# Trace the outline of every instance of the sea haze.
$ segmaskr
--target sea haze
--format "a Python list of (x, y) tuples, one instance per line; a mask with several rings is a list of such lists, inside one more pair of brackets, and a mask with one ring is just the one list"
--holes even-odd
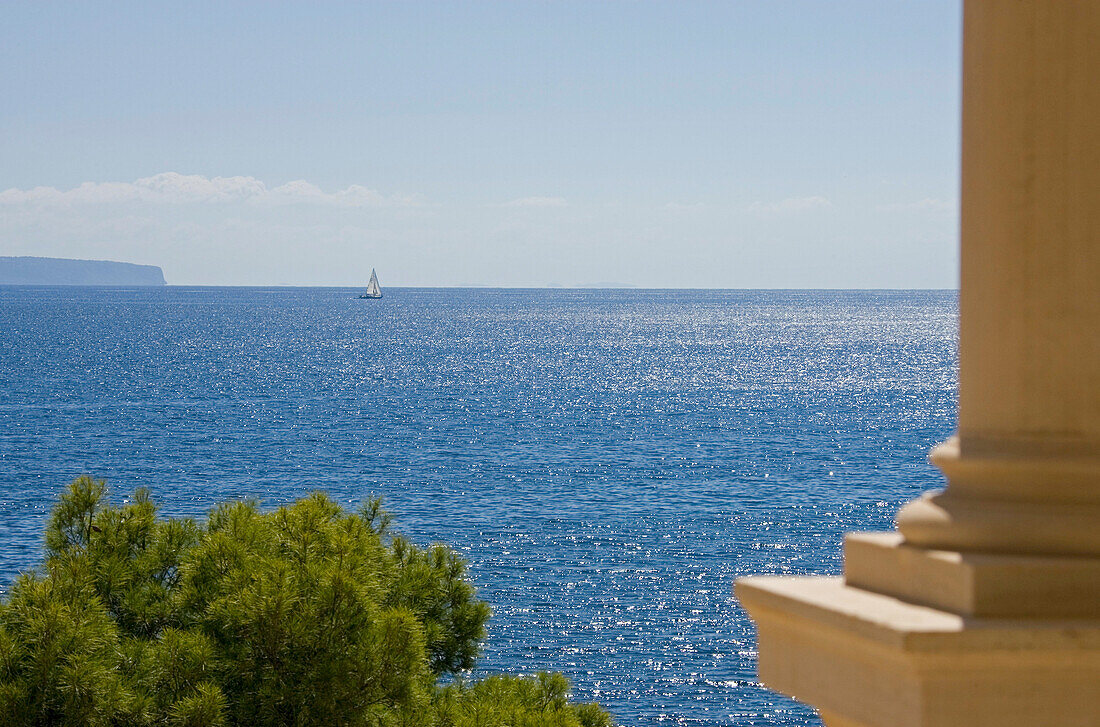
[(150, 486), (168, 514), (202, 516), (216, 501), (253, 496), (272, 507), (320, 488), (350, 506), (375, 493), (384, 496), (401, 529), (419, 542), (444, 541), (465, 552), (480, 593), (495, 609), (480, 671), (559, 669), (572, 679), (579, 699), (601, 701), (623, 725), (817, 725), (811, 710), (767, 691), (756, 682), (752, 625), (730, 594), (734, 577), (752, 573), (838, 573), (842, 532), (888, 528), (899, 504), (942, 482), (924, 455), (954, 429), (957, 306), (955, 292), (493, 290), (387, 289), (382, 300), (357, 300), (358, 290), (223, 288), (0, 288), (0, 581), (40, 561), (43, 523), (60, 488), (82, 472), (106, 478), (118, 499), (135, 486)]

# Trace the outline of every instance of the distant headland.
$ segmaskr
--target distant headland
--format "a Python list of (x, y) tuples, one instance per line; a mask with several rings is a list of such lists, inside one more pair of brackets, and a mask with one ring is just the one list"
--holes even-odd
[(122, 286), (162, 286), (166, 284), (162, 269), (158, 266), (109, 261), (37, 257), (0, 257), (0, 285), (99, 285)]

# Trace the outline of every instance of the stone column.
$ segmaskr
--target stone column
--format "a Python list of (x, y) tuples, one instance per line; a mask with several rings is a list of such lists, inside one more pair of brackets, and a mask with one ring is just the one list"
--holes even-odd
[(737, 594), (758, 624), (761, 677), (768, 685), (818, 706), (827, 724), (849, 727), (1012, 727), (1016, 725), (1100, 726), (1100, 3), (1095, 0), (966, 0), (964, 10), (959, 431), (932, 452), (932, 461), (947, 475), (948, 487), (905, 506), (898, 514), (898, 533), (851, 534), (846, 540), (844, 578), (748, 578), (737, 583)]
[(933, 460), (949, 478), (948, 492), (923, 498), (899, 513), (899, 528), (908, 542), (924, 546), (1007, 552), (1100, 555), (1100, 3), (1091, 0), (967, 2), (964, 47), (960, 323), (960, 391), (958, 436), (933, 452)]

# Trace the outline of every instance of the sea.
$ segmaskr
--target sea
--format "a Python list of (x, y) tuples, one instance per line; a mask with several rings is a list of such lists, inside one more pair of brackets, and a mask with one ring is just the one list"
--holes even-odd
[(812, 709), (767, 690), (757, 681), (753, 625), (730, 591), (736, 577), (752, 574), (838, 574), (843, 532), (890, 529), (898, 505), (944, 483), (925, 455), (954, 429), (957, 385), (957, 295), (955, 291), (387, 289), (382, 300), (358, 300), (353, 289), (181, 287), (143, 288), (0, 287), (0, 589), (41, 561), (43, 524), (61, 488), (81, 473), (106, 479), (117, 500), (140, 485), (151, 488), (165, 515), (203, 516), (219, 500), (254, 497), (271, 508), (321, 489), (349, 507), (381, 495), (401, 531), (419, 543), (445, 542), (468, 558), (471, 578), (494, 611), (477, 674), (558, 670), (569, 676), (577, 699), (602, 703), (621, 725), (819, 725)]

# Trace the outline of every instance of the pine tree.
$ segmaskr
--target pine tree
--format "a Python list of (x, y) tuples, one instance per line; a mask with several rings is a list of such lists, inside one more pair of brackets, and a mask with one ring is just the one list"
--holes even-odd
[(0, 606), (0, 711), (11, 725), (187, 725), (191, 727), (349, 725), (408, 727), (610, 727), (611, 717), (596, 705), (570, 703), (567, 682), (559, 673), (533, 677), (495, 676), (468, 685), (460, 677), (474, 666), (490, 612), (467, 579), (466, 562), (443, 545), (422, 549), (391, 531), (392, 520), (376, 499), (351, 514), (320, 492), (268, 513), (253, 502), (228, 502), (215, 507), (202, 525), (188, 518), (159, 518), (149, 491), (139, 489), (120, 507), (108, 502), (105, 483), (84, 476), (73, 482), (56, 504), (46, 530), (46, 562), (38, 571), (19, 577)]

